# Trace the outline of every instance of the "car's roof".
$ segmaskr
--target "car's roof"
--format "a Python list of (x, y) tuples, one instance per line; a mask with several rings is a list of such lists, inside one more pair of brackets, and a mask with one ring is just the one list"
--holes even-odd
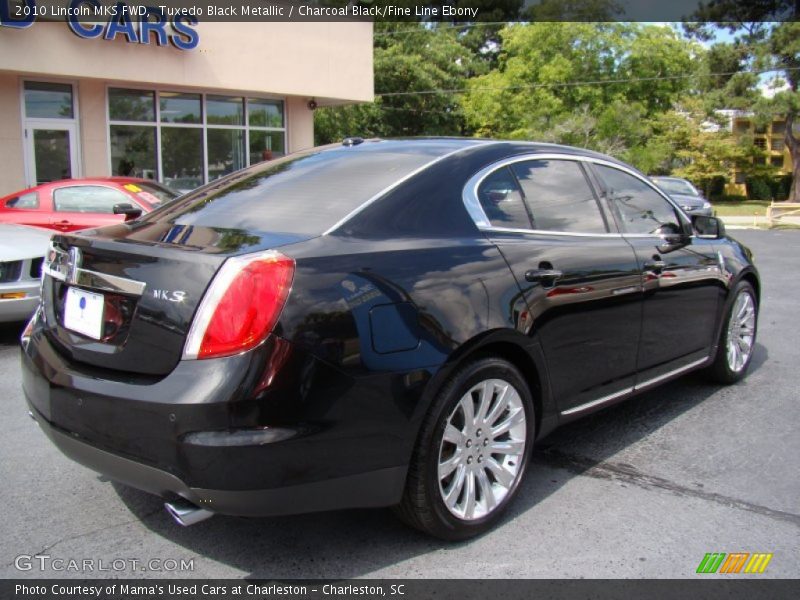
[(669, 181), (675, 181), (688, 182), (688, 180), (684, 178), (677, 177), (671, 176), (652, 176), (651, 178), (652, 180)]
[(614, 158), (591, 150), (570, 146), (546, 142), (518, 140), (503, 140), (483, 138), (449, 137), (426, 136), (425, 137), (391, 138), (379, 138), (365, 139), (353, 145), (339, 144), (332, 144), (317, 149), (333, 149), (339, 146), (353, 150), (366, 151), (398, 151), (428, 153), (438, 151), (443, 154), (459, 150), (478, 146), (497, 145), (507, 145), (517, 147), (524, 147), (532, 152), (577, 154), (613, 160), (617, 162)]

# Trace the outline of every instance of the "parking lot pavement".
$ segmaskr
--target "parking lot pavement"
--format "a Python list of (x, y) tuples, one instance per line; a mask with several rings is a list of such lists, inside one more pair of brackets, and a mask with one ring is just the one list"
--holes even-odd
[[(173, 524), (157, 499), (106, 480), (61, 456), (27, 416), (20, 385), (16, 341), (20, 326), (0, 327), (0, 372), (3, 433), (0, 437), (0, 475), (3, 512), (0, 522), (0, 577), (178, 576), (183, 577), (424, 577), (428, 578), (491, 577), (691, 577), (706, 552), (768, 552), (774, 555), (763, 577), (800, 577), (800, 436), (797, 431), (800, 415), (796, 379), (800, 362), (800, 266), (800, 231), (737, 231), (734, 235), (752, 248), (763, 279), (762, 311), (756, 351), (750, 375), (743, 383), (725, 388), (706, 384), (699, 375), (690, 375), (637, 398), (562, 428), (541, 443), (520, 493), (503, 523), (490, 533), (467, 543), (449, 544), (432, 540), (402, 526), (387, 510), (357, 510), (260, 520), (217, 517), (186, 529)], [(18, 556), (38, 554), (57, 559), (93, 560), (94, 571), (29, 570), (17, 571)], [(142, 571), (143, 566), (171, 568), (170, 560), (192, 562), (192, 572)]]

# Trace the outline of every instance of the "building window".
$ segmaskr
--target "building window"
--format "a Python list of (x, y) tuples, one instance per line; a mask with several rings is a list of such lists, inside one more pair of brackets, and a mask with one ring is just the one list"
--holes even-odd
[(758, 148), (762, 149), (766, 149), (766, 139), (764, 138), (755, 138), (753, 144)]
[(24, 84), (25, 114), (26, 118), (74, 119), (74, 111), (72, 86), (68, 84), (27, 81)]
[(785, 142), (783, 138), (772, 138), (771, 143), (771, 147), (772, 151), (783, 151), (785, 147)]
[(771, 157), (770, 162), (772, 166), (782, 169), (784, 165), (784, 160), (782, 156), (774, 156), (776, 157)]
[(284, 102), (269, 99), (180, 92), (109, 88), (108, 99), (111, 167), (114, 174), (156, 179), (178, 191), (185, 192), (205, 183), (252, 164), (285, 155), (285, 133)]

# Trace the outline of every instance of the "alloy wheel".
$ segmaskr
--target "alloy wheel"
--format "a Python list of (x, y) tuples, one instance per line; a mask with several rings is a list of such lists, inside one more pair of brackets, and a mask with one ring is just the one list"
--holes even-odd
[(521, 475), (527, 435), (526, 413), (521, 396), (511, 383), (501, 379), (488, 379), (478, 383), (463, 395), (447, 419), (441, 441), (438, 460), (438, 478), (441, 497), (448, 510), (459, 519), (471, 521), (483, 518), (493, 512), (515, 487)]
[(727, 360), (729, 368), (735, 373), (741, 372), (747, 364), (751, 354), (754, 342), (756, 315), (755, 303), (752, 296), (748, 292), (743, 290), (737, 297), (730, 314), (727, 332)]

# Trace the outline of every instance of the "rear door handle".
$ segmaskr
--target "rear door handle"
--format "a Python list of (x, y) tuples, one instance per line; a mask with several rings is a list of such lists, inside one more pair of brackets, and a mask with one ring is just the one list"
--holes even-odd
[(550, 282), (560, 278), (563, 276), (562, 271), (555, 269), (533, 269), (525, 272), (525, 279), (529, 282)]

